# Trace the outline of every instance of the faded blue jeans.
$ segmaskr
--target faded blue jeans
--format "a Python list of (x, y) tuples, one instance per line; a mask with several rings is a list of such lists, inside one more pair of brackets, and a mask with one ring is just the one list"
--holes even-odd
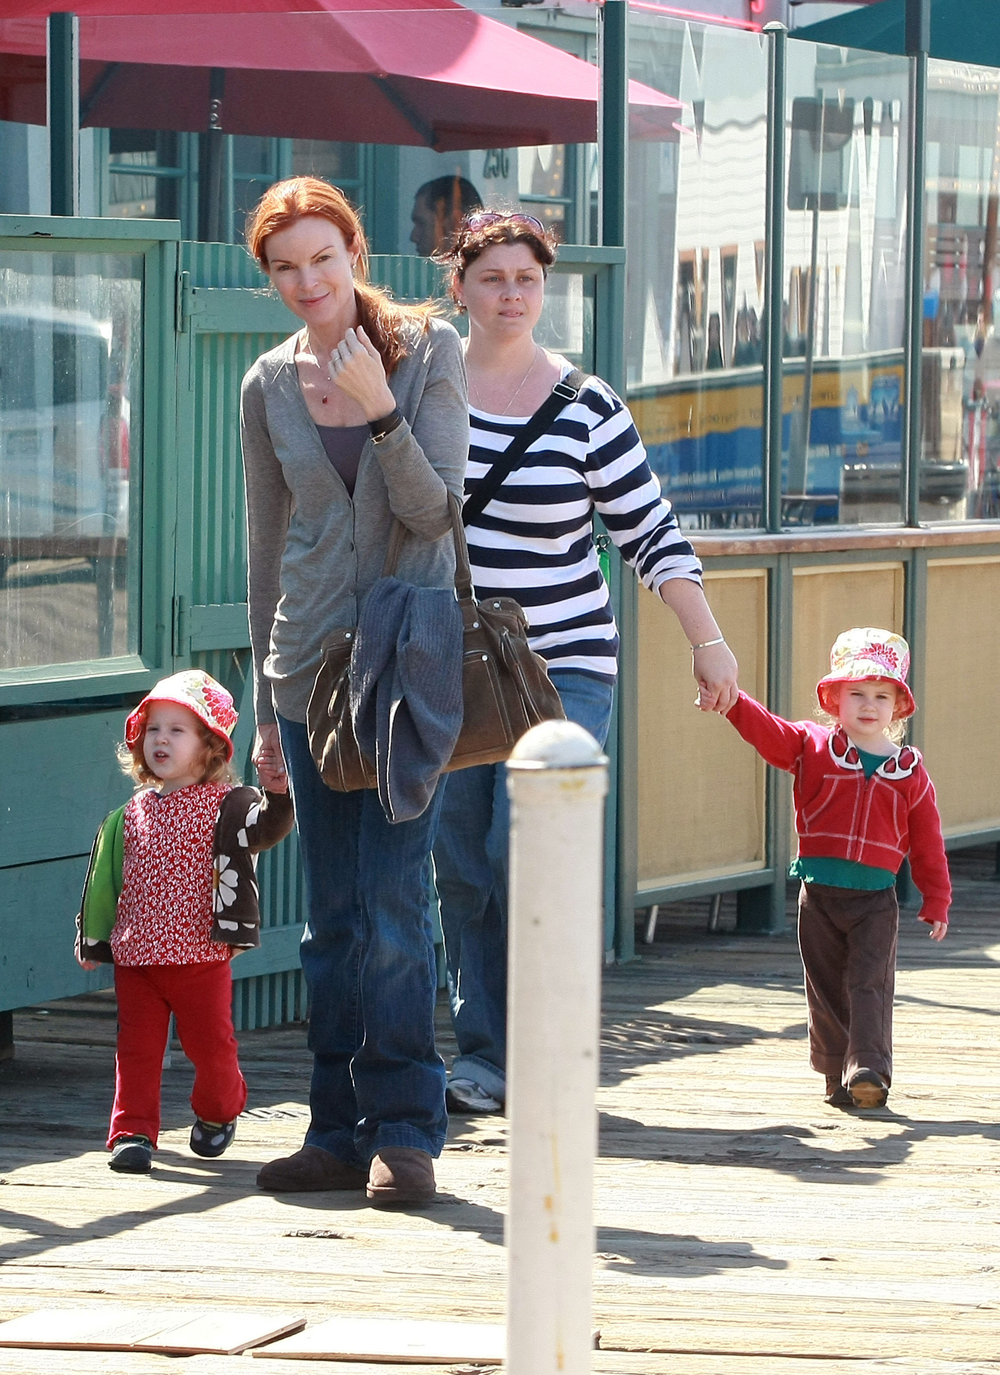
[[(505, 764), (459, 770), (446, 776), (441, 816), (433, 851), (445, 949), (452, 1022), (460, 1051), (450, 1070), (453, 1078), (472, 1079), (499, 1101), (505, 1100), (509, 814)], [(568, 719), (582, 725), (602, 746), (606, 743), (611, 717), (613, 686), (576, 670), (555, 670), (549, 675), (558, 690)]]
[(311, 1120), (305, 1143), (323, 1148), (348, 1164), (366, 1169), (371, 1156), (386, 1147), (411, 1147), (439, 1156), (447, 1127), (444, 1065), (434, 1045), (434, 1013), (437, 979), (434, 940), (429, 911), (430, 850), (442, 802), (440, 786), (422, 817), (390, 825), (374, 789), (340, 794), (324, 785), (309, 753), (305, 726), (279, 718), (278, 724), (294, 802), (309, 918), (299, 951), (311, 1002), (307, 1043), (314, 1056), (310, 1096)]

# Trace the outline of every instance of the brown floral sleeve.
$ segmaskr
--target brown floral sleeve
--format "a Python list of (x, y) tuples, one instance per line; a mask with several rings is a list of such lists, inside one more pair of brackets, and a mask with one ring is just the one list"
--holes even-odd
[(215, 830), (213, 877), (213, 916), (212, 939), (240, 949), (256, 948), (260, 943), (259, 891), (255, 871), (256, 855), (280, 842), (292, 830), (294, 815), (290, 796), (244, 786), (233, 789), (223, 800)]

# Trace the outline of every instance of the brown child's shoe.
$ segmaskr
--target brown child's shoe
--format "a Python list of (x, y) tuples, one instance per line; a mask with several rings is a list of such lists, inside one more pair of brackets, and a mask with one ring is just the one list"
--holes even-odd
[(427, 1204), (435, 1198), (436, 1188), (432, 1156), (419, 1149), (399, 1147), (386, 1147), (372, 1157), (366, 1191), (368, 1200), (376, 1207), (390, 1207)]
[(826, 1075), (826, 1092), (823, 1100), (831, 1106), (840, 1107), (854, 1107), (854, 1101), (847, 1087), (843, 1085), (840, 1076), (834, 1075)]
[(883, 1107), (887, 1100), (889, 1087), (883, 1078), (875, 1071), (863, 1068), (858, 1070), (851, 1078), (847, 1087), (854, 1106), (858, 1108), (867, 1109)]
[(329, 1152), (312, 1145), (305, 1145), (291, 1156), (273, 1160), (264, 1165), (258, 1173), (256, 1183), (261, 1189), (272, 1192), (297, 1192), (335, 1190), (362, 1190), (365, 1186), (367, 1176), (365, 1170), (348, 1165)]

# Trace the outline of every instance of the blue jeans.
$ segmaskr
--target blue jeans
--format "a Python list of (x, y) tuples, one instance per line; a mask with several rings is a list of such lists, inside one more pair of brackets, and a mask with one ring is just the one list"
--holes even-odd
[(279, 729), (295, 807), (309, 916), (299, 953), (310, 996), (308, 1043), (314, 1057), (310, 1096), (311, 1121), (305, 1143), (323, 1148), (348, 1164), (366, 1168), (371, 1156), (386, 1147), (411, 1147), (439, 1156), (446, 1137), (445, 1068), (435, 1049), (434, 1020), (437, 972), (428, 900), (431, 843), (438, 822), (442, 793), (440, 787), (423, 815), (411, 821), (389, 824), (374, 790), (338, 794), (324, 785), (309, 753), (305, 726), (279, 718)]
[[(505, 1097), (509, 811), (505, 764), (474, 767), (446, 775), (441, 818), (433, 849), (445, 950), (452, 1023), (460, 1051), (451, 1069), (452, 1077), (472, 1079), (501, 1103)], [(611, 685), (576, 670), (556, 670), (549, 675), (559, 692), (567, 718), (586, 728), (602, 746), (607, 740), (614, 692)]]

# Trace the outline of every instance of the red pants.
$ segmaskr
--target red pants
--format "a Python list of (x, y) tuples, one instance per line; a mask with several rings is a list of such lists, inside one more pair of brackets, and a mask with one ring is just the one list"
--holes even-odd
[(107, 1142), (109, 1149), (120, 1136), (146, 1135), (156, 1147), (159, 1132), (162, 1065), (172, 1011), (183, 1051), (195, 1067), (195, 1080), (190, 1102), (196, 1117), (221, 1124), (234, 1120), (245, 1106), (247, 1091), (239, 1066), (231, 1013), (232, 979), (228, 961), (188, 965), (114, 966), (118, 1013), (115, 1098)]

